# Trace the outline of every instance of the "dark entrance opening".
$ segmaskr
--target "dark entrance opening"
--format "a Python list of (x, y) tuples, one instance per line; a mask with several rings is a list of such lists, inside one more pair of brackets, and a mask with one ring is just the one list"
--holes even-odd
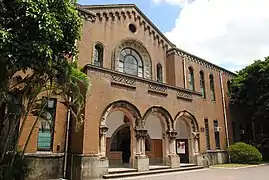
[(123, 164), (129, 163), (131, 155), (130, 147), (131, 143), (130, 136), (130, 126), (125, 126), (118, 130), (118, 131), (114, 137), (111, 144), (111, 151), (119, 151), (123, 154), (122, 155), (121, 159)]

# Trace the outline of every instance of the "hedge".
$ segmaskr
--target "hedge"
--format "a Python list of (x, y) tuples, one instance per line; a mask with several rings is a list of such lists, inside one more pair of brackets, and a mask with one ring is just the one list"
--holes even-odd
[(232, 145), (228, 148), (228, 152), (232, 163), (250, 164), (256, 164), (262, 161), (262, 155), (259, 151), (258, 149), (251, 145), (247, 144), (243, 142), (238, 142)]

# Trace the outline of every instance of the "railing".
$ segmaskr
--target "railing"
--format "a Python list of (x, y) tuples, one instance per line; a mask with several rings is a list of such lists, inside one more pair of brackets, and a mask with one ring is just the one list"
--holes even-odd
[(91, 65), (87, 65), (85, 70), (92, 71), (100, 71), (110, 76), (110, 82), (111, 86), (121, 86), (126, 88), (135, 89), (136, 89), (139, 82), (141, 82), (147, 86), (148, 90), (147, 90), (149, 94), (154, 94), (163, 96), (167, 96), (168, 94), (168, 90), (171, 90), (176, 91), (176, 98), (191, 101), (193, 100), (193, 96), (197, 96), (201, 97), (203, 95), (199, 92), (193, 91), (179, 87), (174, 86), (166, 84), (151, 80), (138, 77), (119, 72), (114, 71), (109, 69), (102, 68)]

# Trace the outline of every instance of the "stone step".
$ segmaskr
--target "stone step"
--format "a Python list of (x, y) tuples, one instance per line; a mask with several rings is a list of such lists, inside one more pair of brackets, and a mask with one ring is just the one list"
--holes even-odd
[(103, 178), (106, 179), (122, 178), (125, 177), (138, 176), (154, 174), (161, 173), (173, 172), (186, 171), (201, 169), (203, 169), (203, 167), (201, 166), (192, 165), (192, 166), (176, 168), (172, 169), (171, 168), (167, 169), (162, 169), (154, 170), (139, 172), (122, 172), (110, 174), (104, 175)]
[(123, 170), (119, 170), (109, 171), (109, 174), (115, 174), (124, 173), (137, 172), (137, 170), (136, 169), (126, 168), (121, 169)]

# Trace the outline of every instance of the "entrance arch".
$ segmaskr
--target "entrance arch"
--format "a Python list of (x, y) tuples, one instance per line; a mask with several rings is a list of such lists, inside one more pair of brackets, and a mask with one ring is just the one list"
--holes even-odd
[(178, 113), (175, 117), (174, 122), (174, 127), (177, 133), (176, 142), (177, 149), (177, 153), (181, 158), (181, 162), (186, 163), (196, 163), (195, 157), (199, 154), (199, 133), (198, 131), (199, 129), (197, 121), (194, 115), (193, 115), (189, 112), (187, 110), (183, 110)]
[(172, 127), (173, 124), (171, 115), (170, 114), (167, 110), (162, 107), (157, 106), (153, 106), (147, 110), (143, 117), (145, 121), (145, 127), (148, 131), (148, 135), (151, 137), (150, 142), (152, 144), (152, 148), (148, 151), (146, 153), (149, 158), (150, 162), (150, 164), (159, 164), (168, 165), (168, 156), (170, 152), (169, 151), (169, 137), (167, 137), (167, 132), (171, 132), (173, 130)]
[[(126, 101), (117, 101), (108, 105), (104, 111), (102, 115), (100, 120), (99, 145), (99, 152), (101, 157), (108, 157), (110, 165), (114, 165), (114, 163), (118, 164), (122, 164), (122, 160), (127, 163), (131, 162), (134, 157), (136, 153), (136, 148), (134, 145), (136, 142), (134, 128), (140, 127), (142, 123), (141, 120), (141, 116), (139, 110), (132, 104)], [(125, 133), (125, 139), (120, 139), (120, 147), (113, 149), (114, 147), (111, 149), (111, 143), (115, 143), (115, 135), (118, 133)]]

